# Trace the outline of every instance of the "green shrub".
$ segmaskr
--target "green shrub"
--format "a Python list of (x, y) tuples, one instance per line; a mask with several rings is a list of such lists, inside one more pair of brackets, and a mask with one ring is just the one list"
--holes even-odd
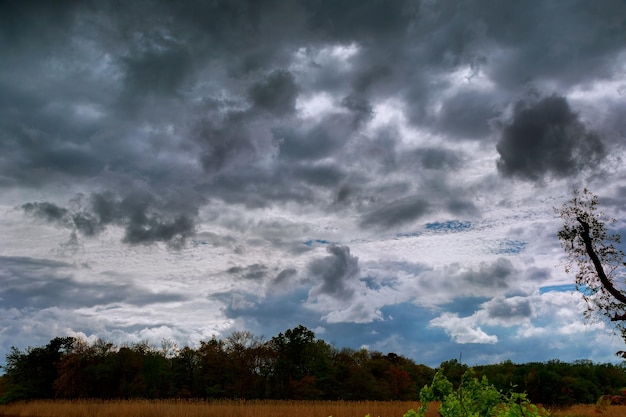
[(489, 383), (485, 376), (480, 380), (475, 378), (472, 370), (467, 371), (463, 376), (459, 387), (455, 390), (452, 384), (443, 374), (440, 369), (435, 375), (431, 385), (424, 386), (420, 392), (421, 407), (417, 410), (409, 410), (403, 417), (424, 417), (430, 403), (434, 401), (441, 402), (439, 413), (442, 417), (546, 417), (550, 414), (544, 409), (541, 409), (530, 403), (525, 393), (519, 393), (511, 392), (504, 394)]

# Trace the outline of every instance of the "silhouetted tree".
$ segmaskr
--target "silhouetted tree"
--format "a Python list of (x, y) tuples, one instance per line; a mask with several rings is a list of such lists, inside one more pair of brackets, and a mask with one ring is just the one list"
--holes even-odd
[(13, 346), (6, 358), (5, 375), (6, 392), (2, 400), (3, 402), (41, 398), (55, 398), (54, 383), (58, 376), (57, 366), (61, 360), (64, 351), (71, 350), (74, 339), (70, 337), (58, 337), (53, 339), (44, 347), (27, 348), (24, 353)]
[[(564, 222), (563, 227), (558, 231), (558, 236), (567, 255), (566, 273), (575, 272), (577, 290), (581, 292), (588, 306), (585, 314), (588, 318), (595, 312), (599, 312), (613, 322), (626, 340), (626, 292), (625, 283), (626, 273), (624, 259), (624, 253), (616, 247), (620, 242), (620, 236), (616, 234), (609, 234), (605, 223), (614, 221), (605, 217), (603, 213), (598, 212), (598, 197), (585, 188), (582, 192), (575, 191), (573, 199), (566, 203), (557, 211)], [(621, 356), (625, 356), (626, 352), (618, 352)]]

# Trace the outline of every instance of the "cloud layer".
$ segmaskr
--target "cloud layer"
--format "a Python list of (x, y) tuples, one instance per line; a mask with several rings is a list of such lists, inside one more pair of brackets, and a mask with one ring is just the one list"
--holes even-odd
[(3, 2), (0, 6), (0, 137), (1, 273), (7, 283), (0, 291), (0, 355), (13, 346), (40, 344), (61, 333), (126, 340), (175, 338), (182, 344), (241, 329), (270, 336), (302, 323), (336, 345), (395, 351), (433, 366), (459, 354), (473, 363), (581, 358), (608, 361), (621, 342), (602, 321), (584, 327), (577, 293), (548, 290), (573, 282), (558, 266), (562, 255), (555, 233), (559, 226), (551, 208), (567, 201), (573, 188), (587, 186), (599, 195), (606, 212), (620, 218), (625, 197), (623, 96), (626, 89), (626, 52), (622, 29), (626, 5), (618, 0), (593, 4), (481, 1), (306, 1), (172, 2), (151, 0), (122, 5), (112, 2)]

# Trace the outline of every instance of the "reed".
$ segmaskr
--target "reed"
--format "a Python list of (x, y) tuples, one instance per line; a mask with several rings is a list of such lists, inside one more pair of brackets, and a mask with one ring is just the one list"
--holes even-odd
[[(258, 401), (230, 400), (206, 401), (166, 400), (161, 401), (145, 400), (110, 401), (86, 400), (84, 401), (36, 401), (21, 403), (14, 403), (0, 406), (0, 416), (11, 417), (150, 417), (158, 416), (163, 417), (292, 417), (296, 416), (309, 417), (363, 417), (368, 414), (373, 417), (401, 417), (411, 408), (416, 409), (420, 406), (418, 402), (348, 401)], [(432, 407), (426, 417), (437, 417), (436, 407)]]
[[(329, 417), (363, 417), (368, 414), (372, 417), (401, 417), (411, 408), (416, 409), (420, 406), (418, 402), (345, 401), (266, 401), (225, 400), (209, 401), (183, 400), (139, 400), (117, 401), (81, 400), (79, 401), (37, 401), (14, 403), (0, 406), (0, 416), (5, 417), (181, 417)], [(570, 407), (549, 410), (551, 417), (626, 417), (626, 406), (609, 406), (600, 413), (594, 405), (577, 405)], [(438, 417), (436, 405), (430, 407), (425, 417)]]
[(559, 409), (549, 410), (551, 417), (626, 417), (626, 406), (620, 405), (615, 405), (604, 407), (601, 411), (594, 405), (575, 405), (573, 406)]

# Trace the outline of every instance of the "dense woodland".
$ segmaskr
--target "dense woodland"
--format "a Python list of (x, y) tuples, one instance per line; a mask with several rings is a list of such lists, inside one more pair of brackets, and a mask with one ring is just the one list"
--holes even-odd
[[(54, 398), (74, 399), (81, 398), (116, 399), (141, 398), (201, 398), (369, 400), (417, 400), (420, 389), (431, 381), (436, 370), (394, 353), (385, 354), (366, 350), (338, 349), (319, 339), (307, 327), (297, 326), (266, 341), (248, 332), (235, 332), (223, 340), (215, 338), (201, 343), (198, 348), (177, 348), (166, 340), (159, 348), (143, 343), (120, 346), (101, 340), (89, 344), (83, 340), (71, 337), (55, 338), (45, 346), (27, 348), (24, 352), (14, 347), (7, 356), (3, 374), (0, 378), (0, 402), (35, 399)], [(515, 364), (509, 361), (498, 364), (473, 368), (478, 377), (484, 375), (500, 390), (526, 391), (532, 402), (553, 405), (568, 405), (576, 403), (594, 403), (602, 394), (617, 394), (626, 384), (626, 368), (621, 365), (592, 363), (588, 360), (569, 363), (554, 360), (544, 363)], [(439, 365), (452, 383), (459, 383), (461, 376), (469, 367), (451, 359)]]

